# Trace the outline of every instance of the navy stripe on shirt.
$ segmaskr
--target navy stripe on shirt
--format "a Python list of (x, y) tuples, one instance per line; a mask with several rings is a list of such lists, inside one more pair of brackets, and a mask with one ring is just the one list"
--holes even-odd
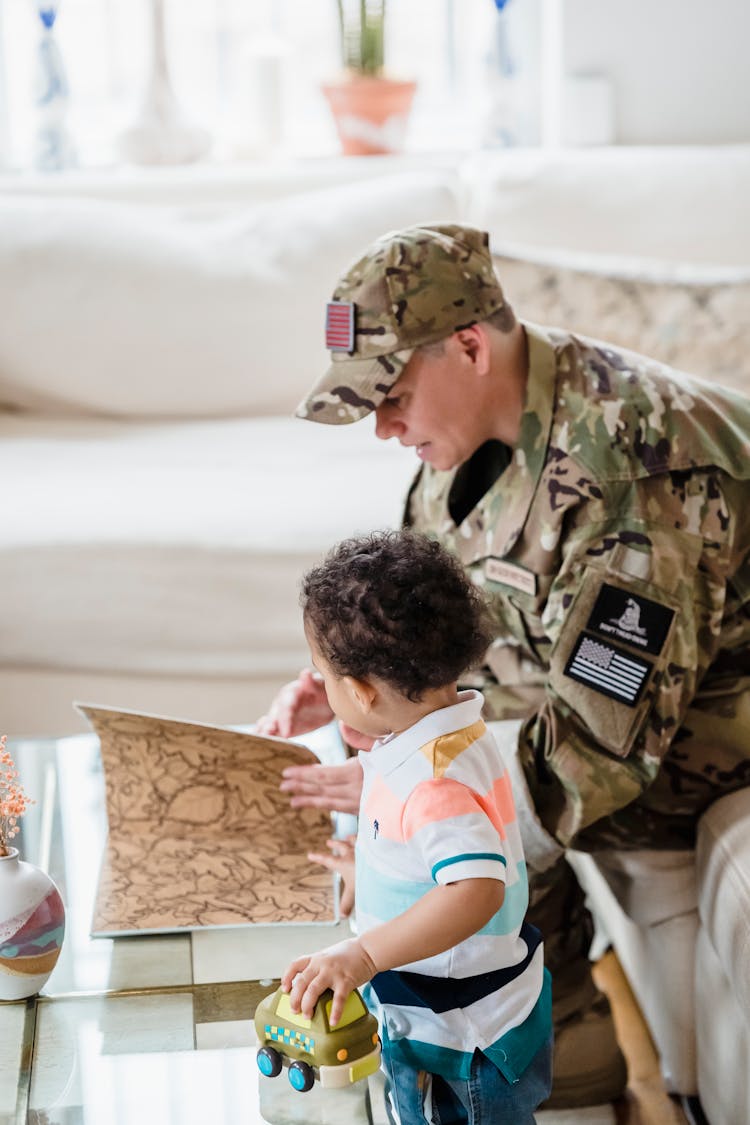
[(486, 996), (497, 991), (521, 975), (526, 970), (542, 940), (541, 932), (528, 922), (524, 922), (519, 935), (527, 944), (527, 953), (524, 959), (515, 965), (463, 978), (434, 977), (429, 975), (408, 971), (390, 970), (376, 974), (372, 979), (371, 984), (380, 1002), (384, 1004), (428, 1008), (437, 1013), (467, 1007)]

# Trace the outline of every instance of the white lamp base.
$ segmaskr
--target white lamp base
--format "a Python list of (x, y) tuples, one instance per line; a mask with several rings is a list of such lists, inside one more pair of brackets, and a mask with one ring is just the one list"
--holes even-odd
[(151, 0), (152, 52), (152, 69), (142, 107), (134, 125), (123, 133), (118, 140), (118, 148), (124, 159), (138, 164), (159, 165), (187, 163), (196, 161), (207, 152), (211, 145), (211, 136), (207, 130), (193, 125), (186, 120), (171, 85), (167, 63), (164, 0)]
[(186, 121), (166, 76), (154, 76), (140, 112), (134, 124), (119, 136), (118, 148), (123, 158), (133, 163), (149, 165), (167, 165), (193, 162), (201, 158), (211, 148), (212, 138), (208, 131)]

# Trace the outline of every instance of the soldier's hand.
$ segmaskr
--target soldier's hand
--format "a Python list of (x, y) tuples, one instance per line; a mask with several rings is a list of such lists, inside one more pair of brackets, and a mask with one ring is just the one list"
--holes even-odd
[(283, 686), (273, 701), (267, 714), (258, 719), (254, 728), (256, 733), (290, 738), (318, 728), (330, 722), (333, 717), (333, 713), (328, 703), (322, 678), (311, 669), (305, 668), (300, 673), (297, 679)]
[(355, 835), (344, 838), (331, 838), (325, 842), (331, 854), (321, 853), (308, 853), (308, 859), (339, 875), (343, 882), (339, 905), (341, 915), (348, 918), (354, 906), (355, 884)]
[(351, 758), (339, 765), (326, 766), (319, 764), (286, 767), (283, 771), (280, 790), (291, 794), (290, 804), (292, 808), (310, 807), (345, 813), (358, 813), (363, 779), (362, 769), (357, 758)]

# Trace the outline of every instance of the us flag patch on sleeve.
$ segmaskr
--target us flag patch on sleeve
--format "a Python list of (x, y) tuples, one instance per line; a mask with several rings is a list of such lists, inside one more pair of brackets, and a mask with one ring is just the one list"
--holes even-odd
[(334, 301), (327, 303), (326, 316), (325, 337), (326, 347), (330, 350), (350, 353), (354, 352), (354, 311), (355, 307), (353, 302)]
[(624, 651), (609, 642), (583, 632), (579, 636), (565, 667), (564, 674), (596, 691), (630, 707), (636, 707), (653, 666), (651, 662)]

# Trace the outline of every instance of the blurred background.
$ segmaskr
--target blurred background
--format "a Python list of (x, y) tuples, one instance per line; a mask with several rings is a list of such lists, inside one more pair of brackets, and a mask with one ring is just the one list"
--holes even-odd
[[(387, 0), (385, 72), (417, 82), (404, 148), (412, 152), (454, 152), (506, 146), (644, 145), (742, 142), (750, 139), (749, 3), (739, 0), (505, 0)], [(9, 172), (40, 166), (37, 143), (45, 84), (56, 83), (70, 142), (62, 163), (84, 168), (113, 166), (123, 161), (122, 135), (136, 119), (153, 71), (154, 19), (163, 17), (164, 49), (172, 89), (186, 121), (203, 132), (200, 160), (213, 162), (325, 156), (339, 152), (339, 141), (320, 85), (342, 69), (336, 0), (0, 0), (0, 167)]]

